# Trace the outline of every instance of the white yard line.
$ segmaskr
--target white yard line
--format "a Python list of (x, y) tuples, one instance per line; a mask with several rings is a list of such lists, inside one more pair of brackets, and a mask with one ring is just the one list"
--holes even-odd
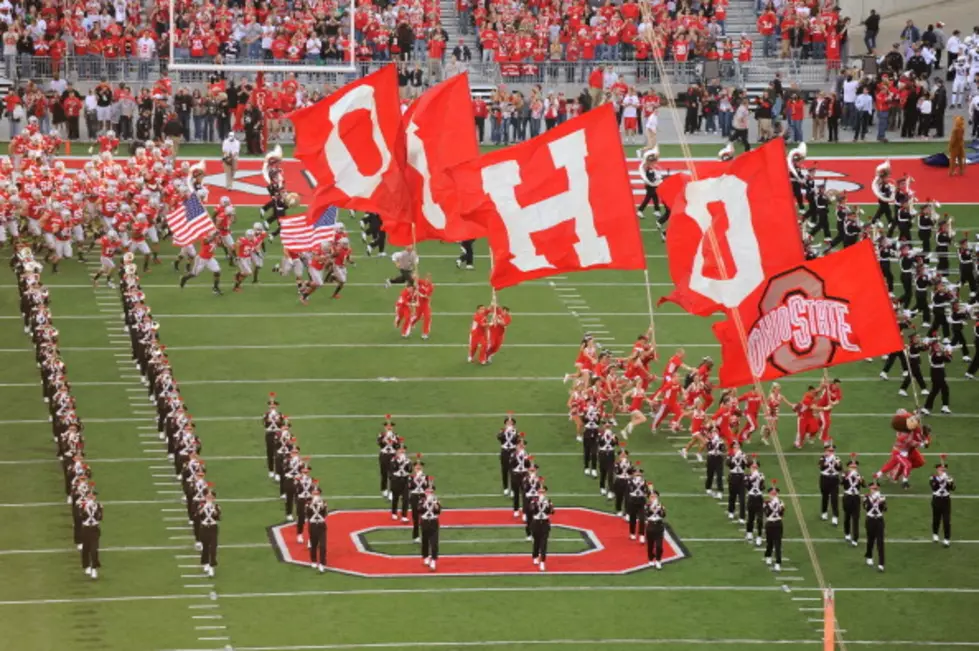
[[(409, 348), (440, 348), (463, 349), (468, 348), (468, 343), (451, 343), (415, 342), (406, 341), (399, 343), (347, 343), (297, 342), (285, 344), (238, 345), (211, 345), (167, 346), (168, 353), (174, 352), (260, 350), (346, 349)], [(579, 343), (508, 343), (506, 348), (557, 349), (578, 349)], [(61, 347), (62, 352), (106, 352), (120, 350), (116, 347)], [(1, 348), (0, 353), (36, 353), (32, 348)], [(720, 348), (719, 344), (688, 344), (676, 344), (684, 348)], [(584, 322), (599, 324), (601, 319), (580, 319)], [(116, 355), (129, 358), (129, 354)]]

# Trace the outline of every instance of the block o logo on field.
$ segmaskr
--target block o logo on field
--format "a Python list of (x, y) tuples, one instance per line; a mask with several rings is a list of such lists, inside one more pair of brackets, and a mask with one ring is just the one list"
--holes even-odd
[[(406, 543), (410, 543), (411, 525), (392, 521), (388, 510), (356, 510), (331, 512), (328, 517), (327, 566), (331, 571), (366, 577), (516, 575), (539, 573), (530, 556), (531, 543), (527, 541), (525, 553), (472, 553), (468, 546), (464, 553), (455, 553), (463, 545), (454, 545), (445, 540), (446, 529), (508, 528), (519, 529), (523, 534), (524, 522), (512, 517), (512, 511), (504, 508), (471, 508), (467, 509), (446, 509), (441, 516), (442, 543), (440, 547), (438, 572), (432, 574), (420, 561), (420, 551), (410, 555), (393, 555), (376, 551), (367, 540), (368, 534), (388, 529), (401, 530), (404, 534)], [(625, 522), (613, 514), (580, 507), (560, 507), (552, 519), (552, 539), (562, 530), (577, 533), (582, 537), (584, 550), (568, 553), (548, 553), (548, 574), (625, 574), (647, 567), (646, 545), (629, 539)], [(310, 566), (309, 553), (304, 543), (296, 543), (296, 524), (289, 523), (269, 527), (269, 537), (281, 562)], [(686, 559), (691, 555), (668, 527), (664, 541), (663, 563)]]

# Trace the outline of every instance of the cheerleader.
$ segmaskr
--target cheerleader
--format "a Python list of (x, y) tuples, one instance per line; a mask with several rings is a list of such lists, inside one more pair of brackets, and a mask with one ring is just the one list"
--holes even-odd
[(766, 400), (765, 417), (766, 424), (762, 427), (762, 443), (766, 445), (770, 445), (770, 438), (773, 434), (777, 435), (777, 430), (779, 415), (779, 408), (783, 403), (787, 405), (792, 406), (786, 397), (781, 392), (780, 383), (772, 383), (770, 392)]
[(696, 457), (698, 462), (703, 462), (703, 458), (702, 454), (706, 446), (706, 441), (707, 431), (713, 426), (707, 419), (707, 413), (703, 406), (704, 404), (703, 400), (698, 398), (694, 402), (692, 408), (684, 412), (691, 417), (691, 423), (690, 427), (691, 437), (689, 441), (680, 451), (680, 455), (685, 459), (687, 459), (690, 448), (697, 445)]
[(647, 419), (642, 410), (648, 399), (643, 384), (643, 378), (637, 376), (633, 381), (632, 387), (626, 392), (626, 398), (629, 402), (628, 410), (630, 415), (630, 421), (621, 432), (622, 438), (626, 440), (632, 432), (635, 426), (645, 423)]
[(597, 345), (591, 335), (586, 335), (580, 343), (578, 355), (575, 361), (575, 366), (577, 370), (574, 374), (565, 374), (564, 381), (566, 383), (571, 379), (580, 379), (584, 372), (591, 372), (598, 360), (598, 356)]

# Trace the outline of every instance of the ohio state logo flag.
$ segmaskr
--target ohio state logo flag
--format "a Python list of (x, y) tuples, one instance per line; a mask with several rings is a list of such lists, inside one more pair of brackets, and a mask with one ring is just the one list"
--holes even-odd
[(395, 65), (389, 65), (374, 73), (344, 86), (319, 102), (291, 113), (287, 117), (295, 127), (296, 145), (294, 154), (317, 181), (316, 203), (397, 216), (404, 208), (405, 187), (396, 149), (401, 119), (397, 75)]
[(732, 317), (712, 327), (721, 345), (722, 363), (719, 374), (721, 387), (732, 387), (750, 384), (756, 379), (765, 380), (891, 353), (902, 349), (903, 342), (887, 289), (871, 242), (866, 240), (839, 252), (787, 268), (771, 276), (736, 308), (744, 327), (744, 340)]
[(457, 185), (463, 217), (486, 227), (493, 263), (491, 283), (496, 290), (529, 280), (567, 272), (594, 269), (645, 269), (645, 258), (626, 163), (612, 106), (608, 103), (529, 141), (484, 155), (451, 171)]
[(707, 316), (715, 312), (736, 308), (773, 273), (805, 260), (786, 163), (783, 140), (777, 139), (720, 166), (713, 162), (706, 165), (711, 174), (694, 180), (685, 175), (670, 176), (661, 185), (657, 193), (672, 210), (667, 236), (667, 251), (670, 274), (677, 289), (658, 302), (673, 301), (692, 314)]

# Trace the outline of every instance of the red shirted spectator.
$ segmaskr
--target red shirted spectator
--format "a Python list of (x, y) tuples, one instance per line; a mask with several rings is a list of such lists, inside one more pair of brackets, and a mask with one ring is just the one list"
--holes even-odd
[(289, 43), (285, 36), (280, 34), (273, 41), (271, 47), (271, 51), (274, 59), (281, 60), (285, 58)]
[(741, 39), (740, 44), (738, 59), (741, 62), (750, 62), (752, 59), (753, 42), (751, 38), (744, 34)]
[(685, 35), (681, 35), (674, 43), (674, 57), (677, 62), (685, 62), (688, 60), (689, 50), (689, 43)]

